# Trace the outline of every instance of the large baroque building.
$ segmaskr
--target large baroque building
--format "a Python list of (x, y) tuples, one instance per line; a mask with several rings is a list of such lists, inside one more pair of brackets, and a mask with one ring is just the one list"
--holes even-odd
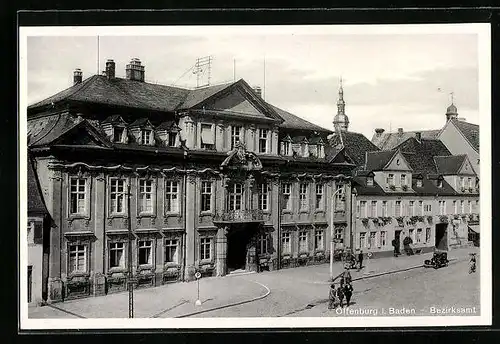
[(385, 255), (401, 252), (405, 249), (405, 241), (415, 252), (425, 252), (436, 248), (444, 250), (469, 244), (477, 238), (479, 231), (479, 127), (459, 119), (456, 106), (453, 104), (447, 109), (445, 126), (439, 130), (404, 132), (401, 127), (396, 133), (384, 133), (384, 129), (376, 129), (371, 143), (363, 134), (348, 131), (349, 120), (345, 113), (344, 93), (341, 85), (339, 92), (338, 112), (333, 121), (335, 132), (329, 139), (330, 145), (345, 153), (345, 158), (356, 165), (352, 183), (353, 193), (352, 204), (356, 206), (355, 219), (352, 228), (353, 233), (354, 249), (361, 249), (376, 256)]
[(108, 59), (104, 75), (95, 75), (83, 80), (81, 70), (74, 71), (74, 85), (46, 99), (28, 107), (28, 149), (43, 200), (52, 223), (46, 242), (47, 276), (44, 280), (47, 301), (91, 295), (101, 295), (125, 288), (129, 266), (139, 286), (152, 286), (174, 281), (192, 280), (196, 270), (206, 276), (221, 276), (233, 271), (273, 269), (328, 260), (331, 227), (348, 242), (350, 205), (350, 176), (355, 165), (341, 149), (330, 146), (327, 137), (331, 132), (268, 103), (242, 79), (232, 83), (189, 90), (144, 82), (145, 68), (137, 58), (126, 65), (126, 78), (115, 77), (115, 63)]

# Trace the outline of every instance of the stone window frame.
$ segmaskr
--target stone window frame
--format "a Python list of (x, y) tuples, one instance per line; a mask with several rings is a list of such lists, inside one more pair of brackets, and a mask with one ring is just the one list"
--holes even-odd
[[(199, 260), (200, 264), (213, 263), (215, 258), (215, 235), (204, 234), (199, 236), (199, 247), (198, 245), (199, 253)], [(204, 252), (202, 248), (203, 246), (203, 242), (201, 242), (205, 240), (209, 240), (209, 253), (210, 255), (207, 259), (206, 257), (202, 258)]]
[[(67, 194), (66, 211), (68, 219), (90, 219), (91, 215), (91, 211), (92, 185), (92, 176), (87, 172), (82, 173), (80, 172), (76, 174), (69, 173), (66, 177), (67, 189)], [(85, 211), (82, 213), (71, 213), (71, 196), (72, 195), (71, 188), (71, 181), (74, 179), (85, 179)]]
[[(245, 209), (245, 184), (243, 181), (235, 180), (231, 180), (228, 185), (226, 189), (226, 201), (225, 199), (226, 206), (226, 210), (229, 211), (241, 211)], [(239, 209), (236, 209), (236, 196), (239, 195), (240, 197), (239, 205)], [(236, 190), (236, 185), (240, 185), (241, 187), (241, 192), (239, 193), (234, 192), (235, 188)], [(234, 195), (233, 201), (231, 201), (231, 195)]]
[[(215, 123), (207, 122), (199, 122), (199, 138), (198, 147), (203, 150), (212, 150), (216, 149), (216, 127)], [(203, 129), (204, 126), (210, 126), (210, 130), (212, 134), (213, 142), (214, 142), (211, 146), (210, 148), (205, 148), (204, 145), (202, 137)]]
[[(325, 230), (323, 229), (317, 229), (317, 227), (314, 231), (314, 251), (324, 251), (325, 249)], [(318, 245), (318, 242), (322, 243), (321, 244), (321, 246)], [(318, 237), (320, 237), (320, 240), (318, 240)]]
[[(136, 203), (136, 207), (137, 217), (156, 217), (157, 213), (157, 181), (155, 177), (149, 176), (138, 176), (136, 179), (136, 193), (137, 197), (135, 197)], [(150, 212), (145, 211), (141, 211), (141, 181), (151, 181), (152, 185), (151, 186), (151, 206), (152, 208)]]
[[(108, 239), (106, 245), (107, 254), (107, 258), (106, 265), (108, 273), (124, 272), (128, 272), (128, 250), (130, 249), (128, 239), (124, 238), (114, 238), (112, 239)], [(119, 266), (111, 267), (111, 245), (119, 243), (123, 245), (123, 266)]]
[[(200, 212), (203, 216), (204, 215), (214, 214), (215, 210), (216, 201), (215, 197), (216, 193), (215, 191), (216, 187), (214, 178), (208, 177), (201, 177), (200, 182)], [(206, 210), (203, 209), (203, 195), (209, 195), (210, 203), (210, 209)], [(208, 183), (210, 186), (210, 193), (206, 192), (204, 194), (204, 183)]]
[[(239, 125), (235, 124), (237, 125), (231, 125), (230, 128), (230, 150), (231, 150), (235, 149), (239, 141), (240, 144), (244, 144), (244, 129), (243, 125)], [(236, 136), (233, 131), (235, 131), (236, 128), (239, 128), (239, 132), (237, 136), (240, 139), (236, 140), (235, 141)]]
[[(284, 213), (289, 213), (293, 212), (293, 183), (289, 181), (281, 183), (280, 193), (281, 192), (283, 196), (285, 195), (289, 196), (286, 203), (286, 207), (282, 207)], [(285, 189), (289, 188), (287, 189), (289, 189), (285, 194)], [(284, 187), (287, 186), (289, 187)]]
[[(72, 238), (68, 238), (66, 241), (66, 270), (67, 276), (71, 277), (80, 276), (88, 276), (90, 273), (90, 265), (92, 256), (91, 241), (89, 238), (79, 237)], [(85, 250), (85, 271), (71, 271), (70, 266), (70, 247), (73, 246), (80, 246), (80, 245), (84, 246)]]
[[(171, 235), (167, 235), (163, 238), (162, 243), (162, 247), (164, 255), (163, 256), (163, 266), (168, 267), (173, 267), (181, 265), (182, 257), (182, 236), (173, 234)], [(172, 247), (172, 245), (167, 245), (167, 242), (174, 241), (174, 240), (177, 242), (176, 247), (177, 259), (176, 261), (168, 262), (166, 261), (167, 257), (166, 250), (167, 252), (167, 247)]]
[[(260, 233), (257, 239), (257, 253), (260, 257), (261, 256), (269, 255), (271, 250), (271, 244), (272, 236), (267, 232), (263, 233)], [(265, 250), (263, 250), (263, 245), (265, 248)]]
[[(298, 203), (299, 212), (304, 213), (308, 213), (310, 209), (310, 183), (306, 181), (300, 181), (299, 184), (298, 192), (299, 198), (298, 196), (299, 205)], [(302, 186), (304, 186), (305, 184), (305, 192), (302, 192)], [(303, 205), (303, 201), (304, 199), (305, 203)]]
[[(137, 257), (136, 264), (139, 269), (150, 268), (154, 267), (156, 262), (156, 242), (154, 238), (146, 236), (142, 237), (138, 237), (136, 240), (136, 253)], [(146, 246), (141, 246), (140, 243), (143, 242), (148, 242), (148, 240), (151, 244), (150, 245), (150, 257), (151, 261), (150, 263), (142, 264), (140, 262), (140, 254), (141, 248), (148, 247)]]
[[(315, 185), (315, 199), (314, 201), (315, 211), (320, 212), (325, 210), (325, 189), (326, 183), (320, 182), (316, 182)], [(318, 196), (321, 196), (319, 207), (318, 206)], [(321, 191), (319, 194), (318, 191), (318, 187), (321, 187)]]
[[(379, 243), (379, 247), (386, 247), (387, 245), (387, 231), (383, 231), (385, 230), (381, 231), (380, 230)], [(383, 232), (383, 236), (382, 234)]]
[[(258, 209), (266, 213), (269, 213), (271, 208), (270, 206), (271, 204), (271, 196), (270, 192), (271, 187), (270, 185), (267, 181), (263, 181), (258, 184)], [(265, 197), (265, 202), (266, 206), (265, 208), (261, 207), (262, 203), (263, 205), (264, 195)], [(264, 190), (265, 192), (262, 191)]]
[[(182, 190), (182, 185), (181, 180), (179, 177), (173, 176), (166, 176), (163, 180), (163, 210), (164, 216), (168, 217), (169, 216), (180, 216), (183, 210), (182, 208), (182, 204), (181, 200), (182, 194), (186, 190)], [(177, 211), (167, 210), (167, 183), (170, 183), (168, 182), (173, 182), (177, 183)]]
[[(258, 128), (258, 140), (257, 152), (261, 154), (269, 154), (270, 148), (269, 150), (270, 146), (271, 131), (267, 128)], [(265, 150), (261, 152), (261, 142), (265, 142)], [(262, 133), (266, 133), (265, 137), (262, 137)]]
[[(282, 255), (292, 255), (292, 232), (290, 231), (282, 231), (280, 240), (281, 252)], [(284, 250), (285, 246), (284, 244), (285, 234), (288, 240), (286, 246), (288, 250), (286, 251)]]
[[(108, 218), (128, 218), (128, 210), (127, 191), (130, 184), (130, 177), (126, 176), (118, 175), (109, 175), (107, 178), (106, 192), (107, 196), (107, 206), (106, 204), (107, 210)], [(119, 213), (117, 212), (113, 212), (111, 199), (112, 193), (111, 188), (111, 184), (113, 180), (123, 180), (124, 182), (123, 188), (124, 188), (123, 192), (124, 196), (123, 201), (124, 202), (123, 207), (123, 211)]]
[[(298, 231), (297, 240), (297, 251), (299, 255), (305, 253), (309, 253), (309, 230), (304, 228), (300, 228)], [(302, 244), (305, 246), (305, 250), (304, 248), (301, 248), (301, 242), (304, 241), (305, 241), (305, 244)], [(305, 238), (305, 240), (303, 240), (304, 236)]]

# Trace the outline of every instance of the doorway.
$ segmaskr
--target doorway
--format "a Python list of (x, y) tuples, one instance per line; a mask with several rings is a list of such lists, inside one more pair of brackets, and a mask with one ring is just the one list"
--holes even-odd
[(250, 242), (251, 242), (252, 237), (257, 233), (252, 226), (241, 224), (236, 225), (232, 225), (227, 234), (227, 257), (226, 255), (227, 272), (229, 273), (236, 270), (248, 270), (247, 261), (247, 256)]
[(448, 224), (444, 223), (440, 223), (442, 224), (436, 224), (435, 229), (435, 245), (436, 249), (441, 250), (448, 250), (447, 239), (447, 228)]
[(395, 232), (395, 236), (394, 243), (395, 253), (396, 255), (400, 255), (400, 247), (401, 239), (400, 241), (401, 234), (401, 230), (396, 230)]

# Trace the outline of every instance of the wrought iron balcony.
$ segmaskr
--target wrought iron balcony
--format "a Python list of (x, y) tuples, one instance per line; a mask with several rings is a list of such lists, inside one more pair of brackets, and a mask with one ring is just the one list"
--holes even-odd
[(216, 222), (236, 223), (255, 222), (264, 222), (264, 216), (262, 210), (228, 210), (226, 211), (222, 211), (215, 214), (213, 221)]

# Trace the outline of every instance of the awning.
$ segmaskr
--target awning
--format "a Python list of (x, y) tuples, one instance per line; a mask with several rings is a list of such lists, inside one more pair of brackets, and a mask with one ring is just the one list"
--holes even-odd
[(201, 139), (203, 144), (208, 144), (213, 145), (214, 143), (214, 138), (213, 131), (210, 129), (212, 128), (202, 128), (201, 135)]
[(474, 232), (479, 234), (480, 232), (480, 225), (469, 225), (469, 230), (473, 231)]

